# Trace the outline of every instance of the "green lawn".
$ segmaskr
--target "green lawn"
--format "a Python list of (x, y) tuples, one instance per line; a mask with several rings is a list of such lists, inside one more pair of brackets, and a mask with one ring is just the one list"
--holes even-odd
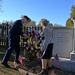
[(11, 67), (12, 68), (8, 68), (4, 67), (1, 63), (1, 61), (5, 53), (6, 49), (7, 48), (0, 48), (0, 75), (22, 75), (24, 74), (20, 74), (19, 71), (18, 71), (15, 69), (13, 61), (14, 61), (14, 51), (10, 58), (10, 61), (8, 62)]
[[(12, 54), (10, 58), (10, 61), (8, 62), (11, 67), (12, 68), (7, 68), (2, 65), (1, 62), (2, 59), (6, 51), (6, 48), (1, 48), (0, 46), (0, 75), (24, 75), (22, 74), (18, 71), (15, 69), (14, 65), (13, 61), (14, 63), (14, 55), (15, 57), (14, 52)], [(75, 75), (75, 73), (73, 72), (68, 72), (61, 70), (57, 69), (53, 69), (52, 72), (51, 70), (49, 75)]]
[[(1, 61), (6, 51), (6, 48), (1, 48), (0, 51), (0, 61)], [(10, 61), (13, 61), (14, 59), (14, 52), (13, 52), (10, 58)]]

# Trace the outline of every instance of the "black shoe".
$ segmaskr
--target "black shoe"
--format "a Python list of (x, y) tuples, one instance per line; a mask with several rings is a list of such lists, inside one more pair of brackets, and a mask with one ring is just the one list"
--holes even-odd
[(52, 70), (52, 67), (48, 67), (47, 70)]
[(41, 71), (38, 75), (48, 75), (47, 71), (45, 69)]
[(17, 64), (21, 64), (19, 60), (15, 60), (15, 61)]
[(3, 65), (8, 68), (10, 68), (10, 66), (6, 63), (0, 63)]

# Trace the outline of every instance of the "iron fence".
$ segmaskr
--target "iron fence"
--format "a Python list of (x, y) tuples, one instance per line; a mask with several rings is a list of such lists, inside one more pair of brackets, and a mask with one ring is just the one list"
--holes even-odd
[[(10, 30), (12, 26), (7, 23), (5, 25), (4, 23), (0, 25), (0, 47), (7, 47), (8, 45), (8, 38), (7, 37)], [(31, 28), (35, 30), (42, 31), (41, 27), (36, 27), (38, 26), (34, 27), (24, 27), (24, 30), (23, 31), (27, 34), (28, 34), (28, 30)], [(20, 46), (23, 47), (23, 41), (20, 41)], [(21, 39), (19, 40), (22, 40), (22, 36)]]

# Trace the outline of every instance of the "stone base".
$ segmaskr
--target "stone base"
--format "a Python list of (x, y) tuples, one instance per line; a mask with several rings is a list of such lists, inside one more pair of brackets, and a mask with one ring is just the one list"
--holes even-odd
[(32, 73), (20, 68), (18, 68), (18, 71), (24, 75), (38, 75), (33, 73)]
[(17, 71), (18, 70), (21, 74), (26, 75), (38, 75), (33, 73), (32, 73), (25, 70), (19, 67), (19, 66), (14, 60), (14, 65)]
[(61, 69), (67, 71), (75, 72), (75, 61), (69, 60), (61, 60)]
[(73, 52), (71, 52), (70, 55), (70, 60), (71, 60), (75, 61), (75, 53)]

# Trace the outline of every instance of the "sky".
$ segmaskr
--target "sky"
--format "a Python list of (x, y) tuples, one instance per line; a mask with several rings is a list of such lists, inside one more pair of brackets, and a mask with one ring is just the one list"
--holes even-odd
[(55, 24), (59, 24), (63, 26), (65, 26), (66, 22), (66, 21), (70, 16), (72, 4), (73, 6), (75, 4), (75, 0), (3, 0), (2, 3), (2, 7), (1, 8), (2, 12), (0, 12), (0, 22), (7, 21), (12, 21), (10, 20), (14, 21), (20, 19), (21, 19), (21, 15), (26, 15), (32, 19), (32, 20), (36, 21), (36, 24), (38, 24), (41, 19), (44, 18), (48, 19), (50, 22), (50, 23)]

